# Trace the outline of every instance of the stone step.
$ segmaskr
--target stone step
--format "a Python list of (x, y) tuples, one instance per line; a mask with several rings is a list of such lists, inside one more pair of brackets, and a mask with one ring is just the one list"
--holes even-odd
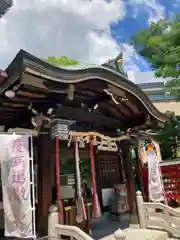
[(126, 240), (132, 240), (136, 239), (141, 240), (168, 240), (168, 233), (161, 231), (156, 230), (142, 229), (133, 229), (127, 228), (129, 229), (125, 229), (124, 232), (126, 235)]
[(166, 232), (155, 230), (142, 229), (138, 229), (126, 228), (128, 229), (120, 230), (120, 229), (115, 232), (115, 233), (100, 239), (101, 240), (114, 240), (123, 239), (122, 237), (124, 234), (124, 239), (127, 240), (161, 240), (173, 240), (175, 239), (170, 239), (168, 238), (168, 234)]
[(179, 240), (179, 238), (168, 238), (168, 240)]
[(168, 240), (178, 240), (180, 238), (168, 238)]

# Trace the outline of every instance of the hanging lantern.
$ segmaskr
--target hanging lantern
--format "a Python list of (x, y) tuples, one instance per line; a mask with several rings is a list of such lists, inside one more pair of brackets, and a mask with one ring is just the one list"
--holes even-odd
[(74, 121), (70, 121), (65, 119), (54, 119), (51, 121), (50, 130), (50, 134), (52, 138), (56, 138), (54, 137), (58, 136), (59, 140), (66, 140), (66, 141), (68, 140), (69, 132), (69, 126), (74, 123)]

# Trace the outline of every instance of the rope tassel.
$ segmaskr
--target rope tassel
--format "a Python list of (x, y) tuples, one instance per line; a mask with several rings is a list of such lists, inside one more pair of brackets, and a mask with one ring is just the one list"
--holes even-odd
[(76, 221), (80, 223), (84, 220), (88, 219), (87, 218), (85, 206), (83, 197), (81, 196), (77, 196), (77, 203), (76, 201), (77, 210)]
[(80, 168), (79, 164), (80, 160), (79, 155), (78, 143), (76, 140), (75, 145), (75, 154), (76, 170), (77, 187), (77, 201), (76, 199), (77, 213), (76, 218), (77, 222), (82, 222), (82, 221), (87, 219), (86, 211), (83, 197), (82, 196), (81, 185)]
[(98, 197), (97, 193), (96, 182), (95, 167), (94, 160), (93, 150), (92, 137), (90, 137), (90, 143), (89, 147), (90, 153), (91, 169), (92, 179), (92, 185), (93, 191), (92, 195), (93, 209), (93, 215), (96, 219), (97, 218), (101, 217), (101, 211)]

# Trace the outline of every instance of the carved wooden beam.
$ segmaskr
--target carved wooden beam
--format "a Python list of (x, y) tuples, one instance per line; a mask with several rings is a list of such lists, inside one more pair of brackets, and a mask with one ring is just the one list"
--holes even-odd
[(67, 119), (76, 120), (76, 122), (86, 122), (99, 125), (113, 129), (117, 129), (123, 127), (123, 125), (119, 120), (115, 120), (111, 118), (106, 117), (94, 112), (89, 112), (88, 110), (77, 108), (62, 106), (58, 106), (55, 117), (58, 118)]

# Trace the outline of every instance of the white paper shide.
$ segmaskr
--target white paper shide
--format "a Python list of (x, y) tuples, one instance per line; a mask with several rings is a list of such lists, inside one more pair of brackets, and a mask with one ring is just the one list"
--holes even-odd
[(30, 173), (29, 152), (29, 140), (28, 136), (24, 135), (1, 135), (1, 140), (2, 144), (0, 153), (1, 155), (1, 176), (2, 180), (3, 202), (4, 207), (5, 229), (5, 236), (10, 237), (30, 238), (34, 237), (33, 235), (32, 216), (31, 193)]

